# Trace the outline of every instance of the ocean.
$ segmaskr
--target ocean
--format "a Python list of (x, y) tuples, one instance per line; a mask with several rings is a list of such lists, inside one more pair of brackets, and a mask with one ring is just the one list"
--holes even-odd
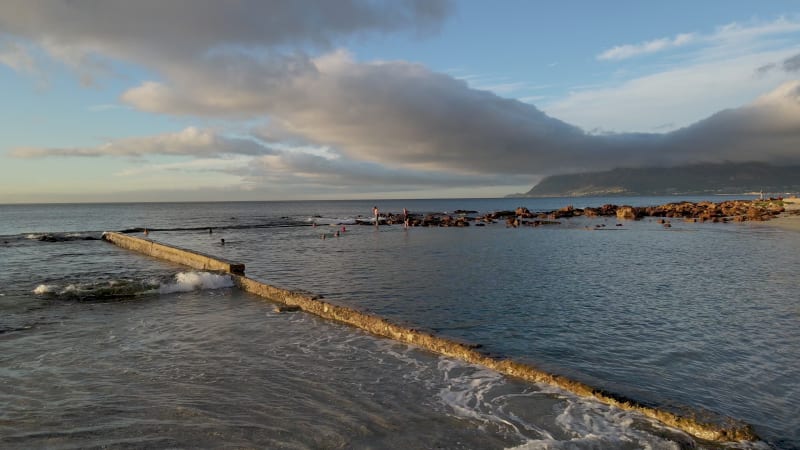
[[(0, 448), (458, 448), (462, 449), (617, 448), (800, 448), (800, 300), (796, 291), (800, 262), (800, 234), (759, 223), (689, 223), (674, 219), (668, 229), (653, 220), (563, 219), (559, 225), (507, 229), (503, 222), (482, 227), (436, 228), (355, 225), (356, 220), (370, 220), (373, 205), (385, 212), (501, 211), (523, 206), (533, 211), (606, 204), (655, 205), (685, 198), (498, 199), (106, 204), (0, 205)], [(142, 238), (145, 227), (150, 239), (245, 263), (247, 276), (283, 288), (305, 290), (342, 304), (459, 341), (479, 344), (494, 356), (512, 358), (660, 408), (722, 420), (729, 418), (751, 423), (762, 442), (714, 445), (631, 412), (622, 411), (543, 384), (529, 383), (302, 313), (276, 312), (269, 301), (237, 290), (228, 276), (194, 270), (141, 255), (99, 240), (103, 231), (127, 230)]]

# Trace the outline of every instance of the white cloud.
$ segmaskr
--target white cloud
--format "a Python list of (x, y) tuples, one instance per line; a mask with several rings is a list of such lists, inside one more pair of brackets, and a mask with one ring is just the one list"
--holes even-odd
[(114, 176), (125, 177), (133, 177), (156, 172), (226, 172), (244, 168), (252, 162), (252, 158), (243, 156), (229, 158), (200, 158), (187, 161), (169, 163), (149, 164), (126, 168), (115, 173)]
[(627, 44), (613, 47), (600, 53), (596, 58), (600, 60), (621, 60), (643, 55), (659, 52), (689, 44), (695, 40), (695, 35), (691, 33), (679, 34), (672, 38), (662, 38), (635, 44)]
[(0, 41), (0, 63), (9, 67), (17, 71), (32, 74), (37, 73), (35, 61), (29, 50), (23, 45), (17, 42), (4, 42)]
[(634, 77), (618, 77), (618, 81), (606, 82), (599, 86), (575, 89), (564, 97), (540, 105), (547, 113), (587, 130), (600, 129), (618, 132), (642, 132), (665, 131), (664, 124), (671, 123), (674, 129), (689, 125), (721, 110), (742, 105), (780, 84), (793, 79), (791, 57), (800, 53), (800, 19), (782, 18), (768, 22), (734, 23), (720, 27), (707, 34), (695, 33), (686, 38), (675, 37), (652, 41), (644, 45), (619, 46), (615, 52), (607, 51), (600, 55), (624, 57), (677, 48), (686, 43), (693, 44), (680, 52), (671, 51), (668, 56), (646, 65), (637, 67)]
[(149, 155), (167, 155), (192, 156), (234, 154), (251, 155), (270, 154), (273, 150), (250, 139), (234, 138), (222, 136), (212, 130), (204, 130), (193, 127), (188, 127), (179, 132), (146, 137), (115, 139), (101, 145), (93, 147), (53, 148), (46, 148), (24, 147), (12, 149), (9, 156), (20, 158), (73, 157), (128, 156), (138, 157)]
[(598, 60), (617, 61), (674, 49), (692, 44), (699, 46), (715, 46), (719, 52), (723, 47), (736, 51), (741, 55), (743, 51), (750, 51), (767, 43), (767, 38), (774, 36), (791, 34), (800, 32), (800, 20), (781, 17), (771, 22), (754, 22), (747, 24), (743, 24), (735, 22), (716, 28), (713, 33), (703, 34), (694, 32), (678, 34), (671, 38), (665, 37), (634, 44), (626, 44), (615, 46), (602, 52), (596, 56)]
[(598, 128), (618, 132), (639, 132), (666, 131), (661, 126), (666, 123), (672, 123), (674, 129), (686, 126), (711, 115), (718, 111), (743, 105), (780, 84), (793, 79), (794, 74), (775, 71), (762, 76), (755, 76), (757, 68), (774, 61), (780, 61), (798, 51), (794, 49), (778, 51), (763, 52), (718, 60), (713, 58), (707, 61), (702, 60), (625, 81), (611, 86), (592, 87), (570, 93), (565, 97), (540, 106), (545, 112), (587, 130)]
[(800, 21), (795, 17), (791, 18), (782, 17), (770, 22), (753, 22), (746, 24), (735, 22), (717, 28), (714, 33), (704, 37), (707, 41), (715, 41), (723, 43), (732, 43), (751, 42), (764, 37), (789, 34), (800, 32)]

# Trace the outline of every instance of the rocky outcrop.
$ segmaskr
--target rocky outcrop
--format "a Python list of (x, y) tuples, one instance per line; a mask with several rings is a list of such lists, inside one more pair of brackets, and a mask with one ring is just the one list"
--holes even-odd
[(609, 204), (604, 205), (598, 208), (589, 207), (582, 209), (575, 209), (570, 206), (546, 213), (551, 217), (565, 218), (582, 216), (591, 217), (615, 217), (622, 220), (637, 220), (645, 217), (676, 218), (688, 219), (694, 222), (762, 221), (769, 220), (776, 217), (785, 211), (783, 203), (780, 199), (771, 199), (769, 200), (732, 200), (716, 203), (707, 201), (701, 202), (678, 202), (646, 207), (620, 206)]
[[(728, 222), (765, 221), (776, 217), (785, 211), (781, 198), (767, 200), (730, 200), (717, 203), (708, 201), (698, 202), (677, 202), (660, 205), (639, 207), (624, 205), (605, 204), (599, 207), (574, 208), (572, 204), (556, 210), (535, 212), (521, 206), (513, 210), (507, 210), (488, 213), (481, 216), (473, 216), (474, 211), (456, 210), (452, 215), (444, 213), (409, 214), (409, 225), (416, 227), (466, 227), (473, 223), (482, 225), (503, 222), (510, 227), (552, 225), (562, 223), (558, 220), (584, 216), (589, 218), (604, 217), (614, 217), (620, 220), (638, 220), (647, 217), (682, 219), (689, 222)], [(380, 225), (404, 224), (404, 215), (388, 213), (381, 217)], [(356, 222), (363, 225), (374, 225), (374, 222), (365, 220)]]

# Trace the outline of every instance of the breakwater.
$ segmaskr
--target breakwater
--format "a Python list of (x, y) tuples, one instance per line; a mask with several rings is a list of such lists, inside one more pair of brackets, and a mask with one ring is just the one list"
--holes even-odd
[(158, 243), (150, 240), (137, 238), (118, 232), (104, 232), (101, 238), (118, 246), (160, 259), (184, 265), (201, 270), (221, 271), (227, 273), (244, 275), (245, 264), (228, 261), (215, 257), (197, 252)]
[(592, 397), (602, 402), (628, 410), (634, 410), (674, 427), (684, 430), (701, 439), (717, 441), (755, 440), (756, 436), (749, 426), (739, 422), (714, 420), (690, 414), (678, 414), (641, 404), (637, 402), (565, 377), (544, 372), (532, 366), (507, 359), (497, 358), (482, 352), (478, 346), (457, 342), (406, 326), (395, 324), (383, 318), (364, 313), (354, 309), (330, 303), (315, 295), (300, 291), (292, 291), (269, 285), (244, 276), (244, 265), (216, 259), (210, 256), (118, 233), (105, 233), (104, 239), (119, 246), (151, 256), (205, 270), (218, 270), (232, 273), (235, 284), (244, 290), (282, 304), (298, 308), (325, 318), (358, 327), (376, 335), (386, 337), (410, 344), (437, 353), (487, 367), (507, 375), (533, 382), (547, 383), (586, 397)]

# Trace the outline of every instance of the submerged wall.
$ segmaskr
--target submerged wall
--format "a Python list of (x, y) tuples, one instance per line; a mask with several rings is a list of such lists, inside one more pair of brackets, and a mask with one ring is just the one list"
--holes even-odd
[(121, 247), (139, 252), (147, 255), (199, 269), (219, 271), (230, 273), (236, 285), (244, 290), (272, 301), (297, 308), (324, 318), (357, 327), (376, 335), (408, 343), (433, 352), (490, 368), (504, 374), (533, 382), (547, 383), (585, 397), (592, 397), (604, 403), (628, 410), (633, 410), (671, 426), (685, 431), (699, 438), (712, 441), (737, 441), (758, 439), (751, 427), (746, 424), (729, 420), (723, 423), (691, 415), (681, 415), (640, 404), (634, 400), (600, 390), (580, 382), (561, 376), (547, 373), (530, 365), (490, 356), (480, 352), (479, 347), (454, 341), (393, 323), (385, 319), (364, 313), (354, 309), (329, 303), (316, 296), (304, 292), (287, 290), (260, 282), (244, 276), (244, 264), (227, 261), (197, 252), (170, 246), (115, 232), (105, 232), (102, 238)]
[(197, 252), (163, 244), (117, 232), (105, 232), (101, 238), (120, 247), (136, 251), (150, 256), (184, 265), (201, 270), (221, 271), (234, 274), (244, 274), (245, 268), (244, 264), (224, 260)]

